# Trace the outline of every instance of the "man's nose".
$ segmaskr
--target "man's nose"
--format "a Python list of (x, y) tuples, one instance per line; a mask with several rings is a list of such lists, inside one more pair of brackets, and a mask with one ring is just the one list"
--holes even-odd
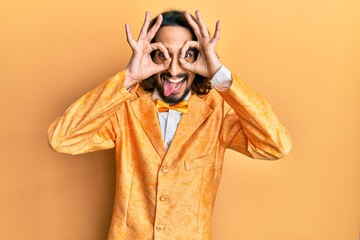
[(172, 76), (176, 76), (181, 73), (183, 73), (183, 69), (181, 68), (180, 63), (178, 58), (173, 58), (171, 62), (168, 70), (169, 72)]

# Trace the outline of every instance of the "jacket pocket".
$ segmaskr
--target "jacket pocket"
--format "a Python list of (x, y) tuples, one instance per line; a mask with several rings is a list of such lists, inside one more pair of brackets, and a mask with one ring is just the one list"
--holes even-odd
[(205, 156), (197, 158), (185, 160), (185, 169), (186, 171), (202, 167), (213, 164), (215, 161), (215, 159), (213, 155), (211, 154)]

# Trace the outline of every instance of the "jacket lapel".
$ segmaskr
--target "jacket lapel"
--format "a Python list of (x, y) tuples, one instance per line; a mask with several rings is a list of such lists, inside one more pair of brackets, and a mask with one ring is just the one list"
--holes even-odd
[(156, 109), (154, 101), (152, 98), (152, 93), (144, 91), (141, 87), (136, 92), (140, 96), (131, 102), (131, 106), (137, 119), (160, 157), (166, 161), (174, 156), (181, 148), (191, 136), (209, 116), (213, 110), (206, 105), (205, 101), (194, 94), (191, 96), (188, 102), (188, 113), (182, 115), (181, 119), (171, 144), (167, 152), (162, 139), (162, 135), (159, 123)]
[(174, 156), (186, 142), (191, 136), (200, 126), (207, 118), (212, 112), (213, 110), (207, 106), (204, 100), (193, 94), (190, 98), (188, 102), (188, 114), (182, 114), (182, 116), (174, 137), (166, 154), (164, 161), (166, 161)]
[(162, 159), (164, 158), (166, 151), (162, 138), (162, 135), (155, 106), (154, 102), (152, 98), (152, 92), (145, 92), (141, 87), (137, 91), (139, 97), (131, 102), (131, 106), (133, 110), (135, 115), (146, 134), (155, 149), (161, 158)]

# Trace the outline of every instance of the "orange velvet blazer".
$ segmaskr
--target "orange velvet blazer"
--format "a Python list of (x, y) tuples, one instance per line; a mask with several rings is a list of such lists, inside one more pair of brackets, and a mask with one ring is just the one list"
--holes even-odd
[(183, 114), (172, 142), (167, 152), (163, 143), (155, 105), (151, 94), (136, 86), (129, 91), (125, 89), (123, 83), (126, 74), (122, 71), (76, 101), (60, 118), (56, 119), (49, 128), (48, 135), (50, 146), (56, 151), (69, 154), (78, 154), (116, 147), (116, 185), (115, 202), (108, 240), (209, 240), (210, 236), (212, 211), (222, 171), (223, 158), (226, 148), (231, 148), (251, 158), (270, 159), (279, 159), (290, 151), (291, 143), (288, 133), (278, 120), (269, 103), (253, 91), (241, 80), (234, 76), (231, 88), (225, 92), (219, 92), (213, 89), (205, 96), (190, 95), (188, 114)]

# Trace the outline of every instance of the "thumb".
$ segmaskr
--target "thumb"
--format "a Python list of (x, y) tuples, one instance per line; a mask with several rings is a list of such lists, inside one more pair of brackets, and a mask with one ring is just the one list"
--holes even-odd
[(171, 62), (171, 58), (169, 58), (165, 60), (162, 64), (158, 64), (156, 65), (157, 71), (158, 72), (163, 71), (169, 68)]
[(187, 70), (192, 72), (196, 72), (194, 71), (195, 69), (194, 64), (187, 62), (185, 59), (181, 58), (180, 57), (179, 61), (182, 67)]

